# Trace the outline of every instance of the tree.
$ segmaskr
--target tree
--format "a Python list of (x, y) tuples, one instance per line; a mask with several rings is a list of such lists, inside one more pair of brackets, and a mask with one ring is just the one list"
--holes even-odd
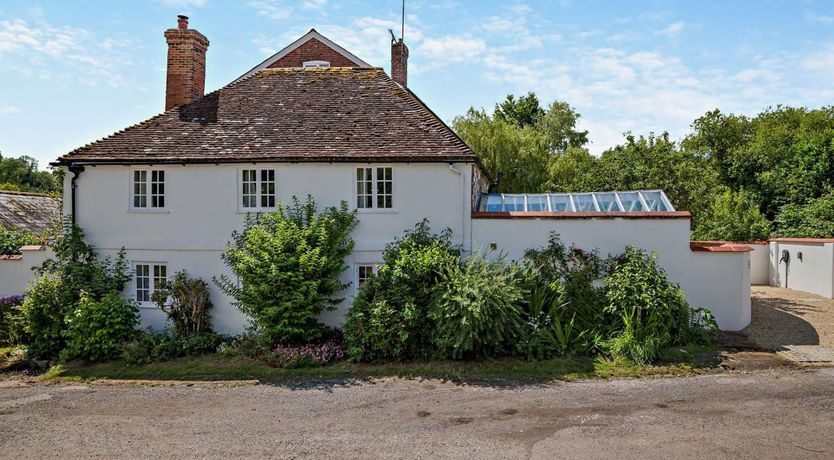
[(496, 106), (492, 116), (483, 111), (472, 108), (463, 116), (455, 118), (453, 125), (455, 131), (481, 158), (489, 174), (494, 178), (501, 174), (499, 189), (504, 192), (541, 192), (546, 190), (548, 179), (548, 167), (552, 158), (561, 154), (571, 147), (579, 148), (587, 143), (587, 131), (577, 131), (575, 126), (580, 115), (565, 102), (554, 101), (547, 110), (542, 109), (535, 94), (530, 93), (517, 99), (512, 94)]
[(816, 238), (834, 238), (834, 190), (819, 198), (812, 199), (805, 205), (790, 204), (781, 208), (775, 219), (776, 234), (781, 237)]
[(57, 174), (38, 170), (38, 164), (36, 159), (27, 156), (23, 156), (16, 158), (4, 158), (0, 152), (0, 189), (6, 190), (40, 192), (47, 193), (60, 192), (60, 184), (56, 177)]
[(699, 223), (692, 233), (692, 238), (698, 240), (717, 240), (744, 241), (748, 242), (764, 240), (769, 238), (771, 223), (760, 213), (756, 204), (745, 192), (734, 192), (726, 189), (721, 193), (715, 196), (711, 206), (699, 218)]

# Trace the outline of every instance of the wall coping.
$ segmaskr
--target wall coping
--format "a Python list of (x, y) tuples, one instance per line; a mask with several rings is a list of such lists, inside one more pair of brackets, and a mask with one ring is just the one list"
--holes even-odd
[(716, 241), (690, 241), (690, 247), (691, 251), (696, 252), (721, 253), (737, 253), (750, 252), (753, 250), (749, 245), (745, 244), (731, 243)]
[(769, 240), (773, 242), (790, 243), (821, 244), (830, 243), (834, 243), (834, 238), (776, 238)]
[(552, 212), (542, 211), (538, 212), (520, 211), (503, 211), (499, 212), (489, 211), (473, 211), (471, 215), (472, 219), (691, 219), (691, 214), (687, 211), (667, 211), (661, 212), (653, 211), (631, 212), (622, 211), (614, 212)]
[(23, 259), (23, 256), (18, 254), (19, 255), (0, 255), (0, 261), (10, 260), (11, 261), (19, 261)]
[(48, 248), (44, 245), (24, 245), (19, 248), (20, 251), (43, 251), (47, 249)]

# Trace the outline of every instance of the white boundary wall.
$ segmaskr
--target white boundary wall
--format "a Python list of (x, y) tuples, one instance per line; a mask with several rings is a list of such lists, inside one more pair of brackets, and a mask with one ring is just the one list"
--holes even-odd
[(752, 250), (750, 253), (750, 284), (755, 285), (768, 285), (770, 278), (770, 251), (768, 242), (757, 242), (753, 243), (746, 243)]
[(0, 297), (24, 294), (29, 284), (36, 276), (32, 269), (38, 267), (51, 255), (51, 251), (42, 246), (26, 246), (21, 248), (22, 256), (7, 256), (0, 258)]
[(505, 255), (509, 261), (522, 259), (525, 249), (545, 246), (551, 232), (557, 232), (565, 244), (573, 244), (585, 250), (597, 249), (602, 257), (623, 253), (627, 244), (658, 253), (658, 262), (672, 281), (677, 283), (684, 289), (692, 305), (709, 309), (716, 317), (720, 327), (725, 330), (741, 330), (750, 323), (750, 252), (693, 252), (689, 246), (690, 222), (687, 218), (672, 219), (642, 218), (638, 219), (606, 218), (553, 219), (549, 218), (473, 218), (472, 223), (475, 250), (495, 247), (495, 253)]
[[(770, 242), (769, 250), (770, 285), (817, 294), (829, 298), (834, 298), (834, 241), (809, 239), (778, 239)], [(782, 261), (783, 251), (787, 252), (789, 259), (787, 264)]]

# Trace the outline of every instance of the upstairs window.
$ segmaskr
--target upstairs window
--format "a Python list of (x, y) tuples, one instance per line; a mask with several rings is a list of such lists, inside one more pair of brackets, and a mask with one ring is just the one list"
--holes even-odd
[(357, 195), (357, 209), (389, 209), (393, 208), (393, 171), (391, 167), (362, 167), (357, 169), (357, 185), (356, 189)]
[(131, 206), (134, 209), (162, 209), (166, 207), (165, 190), (165, 170), (159, 170), (139, 169), (133, 171), (132, 184), (131, 193), (132, 191)]
[(276, 206), (276, 173), (275, 169), (241, 169), (241, 194), (240, 205), (242, 210), (273, 210)]
[(151, 302), (151, 294), (156, 290), (160, 288), (162, 281), (167, 280), (167, 265), (160, 263), (134, 263), (135, 283), (135, 298), (138, 303), (147, 303)]

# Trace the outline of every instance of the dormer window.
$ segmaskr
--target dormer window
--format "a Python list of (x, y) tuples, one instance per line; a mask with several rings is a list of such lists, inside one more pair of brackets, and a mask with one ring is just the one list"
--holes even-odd
[(315, 60), (313, 61), (307, 61), (303, 62), (303, 68), (308, 69), (325, 69), (330, 68), (330, 61), (325, 61)]

